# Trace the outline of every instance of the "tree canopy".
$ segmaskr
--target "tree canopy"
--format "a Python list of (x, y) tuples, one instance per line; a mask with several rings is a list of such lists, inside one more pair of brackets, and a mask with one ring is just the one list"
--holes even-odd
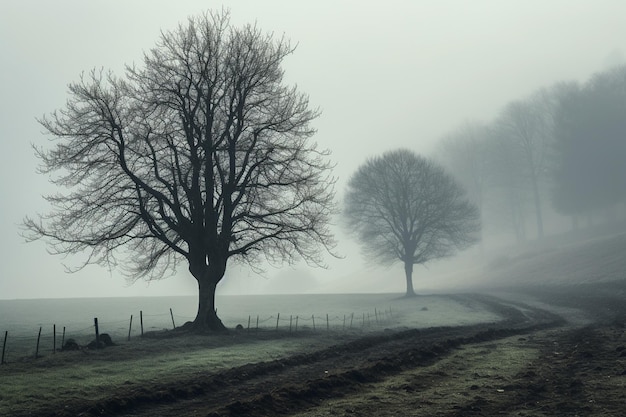
[(65, 191), (46, 197), (52, 206), (51, 213), (24, 220), (29, 239), (46, 238), (55, 254), (88, 253), (86, 264), (120, 265), (131, 278), (159, 279), (172, 273), (182, 260), (199, 285), (199, 306), (194, 328), (224, 330), (215, 310), (214, 297), (217, 284), (223, 277), (230, 258), (253, 265), (264, 258), (274, 263), (302, 260), (321, 266), (323, 249), (330, 250), (335, 243), (327, 225), (334, 210), (334, 190), (328, 151), (320, 150), (310, 139), (315, 132), (310, 124), (320, 112), (310, 108), (308, 97), (283, 82), (282, 61), (295, 50), (287, 40), (262, 33), (256, 26), (232, 27), (227, 11), (193, 17), (173, 31), (164, 33), (156, 46), (144, 55), (142, 66), (127, 67), (123, 77), (95, 69), (68, 87), (70, 97), (65, 107), (40, 120), (54, 141), (52, 147), (36, 149), (43, 173), (51, 175), (53, 182)]
[(388, 264), (398, 261), (404, 263), (407, 285), (407, 296), (414, 295), (412, 280), (413, 265), (426, 263), (431, 260), (451, 255), (459, 249), (465, 248), (476, 242), (480, 228), (479, 214), (477, 208), (467, 200), (464, 190), (442, 168), (431, 161), (405, 149), (400, 149), (369, 159), (359, 167), (348, 183), (343, 211), (347, 229), (354, 234), (369, 259)]
[(606, 72), (597, 74), (582, 86), (572, 86), (560, 96), (555, 129), (555, 159), (552, 171), (554, 180), (553, 193), (553, 201), (556, 209), (561, 213), (575, 216), (587, 214), (594, 210), (605, 209), (623, 201), (626, 197), (626, 169), (623, 161), (626, 156), (626, 121), (624, 117), (626, 109), (626, 68), (620, 67)]

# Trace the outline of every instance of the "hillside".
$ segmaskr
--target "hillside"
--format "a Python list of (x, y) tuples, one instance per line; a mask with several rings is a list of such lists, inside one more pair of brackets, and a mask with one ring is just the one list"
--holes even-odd
[(500, 287), (538, 285), (566, 285), (605, 284), (626, 279), (626, 232), (615, 235), (596, 237), (570, 243), (564, 240), (542, 244), (537, 244), (513, 256), (502, 256), (487, 264), (480, 273), (482, 277), (478, 276), (468, 281), (480, 285)]

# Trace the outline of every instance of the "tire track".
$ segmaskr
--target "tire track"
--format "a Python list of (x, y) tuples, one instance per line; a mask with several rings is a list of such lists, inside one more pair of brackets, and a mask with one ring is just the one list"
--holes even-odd
[(462, 345), (498, 339), (518, 334), (522, 334), (562, 324), (562, 320), (557, 316), (544, 310), (483, 295), (454, 295), (457, 302), (478, 303), (504, 317), (501, 322), (459, 327), (440, 327), (421, 330), (416, 329), (390, 332), (364, 337), (313, 352), (270, 361), (246, 365), (213, 375), (199, 375), (170, 387), (145, 387), (139, 392), (133, 392), (90, 407), (72, 415), (93, 416), (123, 415), (136, 417), (153, 415), (168, 416), (191, 415), (216, 416), (251, 416), (286, 415), (315, 406), (320, 401), (358, 391), (363, 384), (380, 381), (389, 376), (413, 368), (431, 364)]

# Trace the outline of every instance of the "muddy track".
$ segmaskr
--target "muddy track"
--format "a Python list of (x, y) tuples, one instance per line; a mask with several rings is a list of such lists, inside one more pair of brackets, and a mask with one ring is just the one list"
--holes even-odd
[(434, 363), (461, 346), (535, 331), (563, 324), (562, 319), (544, 310), (483, 295), (461, 295), (453, 297), (460, 303), (476, 303), (495, 312), (504, 318), (501, 322), (469, 326), (432, 328), (421, 330), (388, 331), (335, 345), (309, 353), (296, 355), (267, 362), (254, 363), (211, 374), (201, 373), (177, 382), (175, 386), (146, 386), (118, 393), (106, 402), (74, 404), (60, 412), (47, 414), (51, 416), (175, 416), (186, 415), (219, 416), (250, 416), (289, 415), (315, 406), (319, 402), (357, 392), (363, 384), (377, 382), (406, 370)]
[(501, 391), (514, 392), (515, 395), (503, 395), (489, 399), (479, 395), (448, 415), (456, 417), (494, 415), (524, 411), (532, 415), (605, 416), (614, 416), (623, 415), (624, 395), (623, 389), (621, 396), (615, 394), (620, 391), (621, 383), (614, 391), (607, 382), (611, 379), (619, 380), (626, 375), (626, 371), (617, 363), (624, 346), (614, 348), (620, 344), (611, 343), (611, 339), (619, 339), (606, 336), (615, 332), (617, 328), (611, 327), (598, 329), (593, 326), (570, 329), (557, 341), (542, 344), (540, 359), (509, 379)]

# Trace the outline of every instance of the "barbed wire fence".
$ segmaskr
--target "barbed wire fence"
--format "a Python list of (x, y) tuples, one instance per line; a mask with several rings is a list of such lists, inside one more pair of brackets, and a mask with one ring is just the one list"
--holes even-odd
[[(149, 332), (177, 329), (176, 322), (181, 323), (193, 320), (194, 317), (178, 315), (170, 308), (168, 313), (146, 314), (139, 312), (139, 326), (137, 327), (135, 315), (131, 314), (128, 320), (102, 321), (93, 317), (93, 324), (77, 327), (59, 326), (52, 322), (38, 323), (39, 327), (30, 330), (22, 329), (18, 331), (4, 331), (1, 347), (0, 365), (8, 364), (9, 360), (14, 361), (29, 357), (37, 358), (64, 350), (74, 350), (83, 348), (98, 349), (104, 346), (104, 334), (109, 335), (109, 339), (131, 343), (133, 336), (142, 337)], [(266, 332), (274, 331), (291, 334), (308, 332), (312, 333), (331, 332), (361, 332), (369, 329), (373, 330), (394, 323), (394, 312), (389, 308), (384, 310), (374, 309), (374, 311), (339, 315), (292, 315), (277, 314), (264, 317), (257, 315), (247, 315), (247, 326), (241, 323), (236, 326), (236, 331), (245, 334), (256, 334), (261, 331)]]

